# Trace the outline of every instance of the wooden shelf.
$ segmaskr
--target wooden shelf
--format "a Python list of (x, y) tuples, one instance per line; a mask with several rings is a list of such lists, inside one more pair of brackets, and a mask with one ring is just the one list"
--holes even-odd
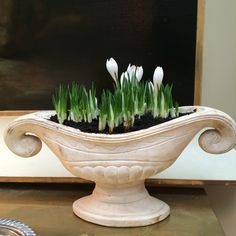
[(120, 236), (153, 235), (182, 235), (212, 235), (216, 236), (225, 235), (209, 204), (207, 196), (202, 188), (177, 188), (155, 187), (147, 187), (150, 193), (169, 204), (171, 208), (171, 215), (165, 220), (159, 223), (150, 226), (135, 228), (111, 228), (100, 226), (86, 222), (75, 216), (72, 211), (72, 203), (77, 199), (90, 193), (94, 185), (76, 184), (23, 184), (2, 183), (0, 186), (0, 206), (1, 212), (0, 217), (17, 220), (29, 225), (36, 232), (37, 236), (46, 236), (44, 235), (56, 236), (71, 235), (69, 236), (88, 235), (104, 236), (113, 235)]

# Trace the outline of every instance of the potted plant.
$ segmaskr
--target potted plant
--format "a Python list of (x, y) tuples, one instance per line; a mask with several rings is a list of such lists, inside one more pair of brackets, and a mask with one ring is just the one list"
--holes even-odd
[[(101, 101), (97, 101), (95, 87), (88, 90), (74, 82), (69, 89), (61, 86), (56, 91), (53, 97), (53, 101), (56, 111), (41, 111), (20, 117), (10, 124), (5, 132), (5, 141), (10, 150), (23, 157), (29, 157), (38, 153), (42, 147), (41, 139), (60, 160), (66, 169), (76, 176), (93, 181), (97, 184), (92, 194), (74, 202), (73, 210), (76, 215), (88, 221), (101, 225), (119, 227), (144, 226), (163, 220), (169, 215), (170, 210), (167, 204), (149, 195), (144, 185), (144, 180), (149, 177), (158, 173), (172, 165), (184, 149), (196, 134), (204, 128), (209, 128), (202, 133), (199, 139), (200, 147), (208, 153), (225, 153), (236, 146), (236, 124), (228, 115), (222, 112), (208, 107), (194, 106), (178, 107), (178, 104), (173, 102), (171, 92), (172, 86), (162, 84), (163, 74), (162, 68), (157, 67), (154, 73), (153, 82), (141, 82), (144, 68), (129, 65), (126, 71), (118, 79), (118, 65), (112, 57), (106, 64), (108, 70), (115, 82), (113, 93), (109, 91), (103, 91)], [(153, 123), (140, 130), (134, 130), (135, 125), (150, 115)], [(96, 126), (95, 130), (91, 126), (95, 121)], [(73, 127), (79, 124), (79, 130)], [(58, 122), (51, 121), (56, 117)], [(68, 109), (68, 99), (71, 103)], [(168, 121), (160, 124), (163, 120)]]

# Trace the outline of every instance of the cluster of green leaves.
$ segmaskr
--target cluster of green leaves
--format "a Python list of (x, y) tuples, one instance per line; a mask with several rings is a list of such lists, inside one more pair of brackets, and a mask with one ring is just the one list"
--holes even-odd
[[(112, 133), (114, 128), (123, 125), (125, 130), (128, 131), (134, 124), (135, 118), (139, 118), (147, 113), (151, 113), (155, 119), (159, 117), (166, 118), (169, 116), (176, 117), (179, 115), (178, 103), (174, 105), (172, 97), (172, 86), (160, 84), (160, 88), (154, 88), (152, 82), (146, 82), (140, 81), (139, 83), (135, 75), (130, 78), (129, 76), (123, 77), (122, 82), (116, 81), (115, 85), (114, 92), (107, 90), (103, 90), (99, 106), (97, 105), (96, 91), (93, 85), (88, 91), (84, 86), (79, 85), (74, 81), (70, 87), (59, 86), (53, 97), (53, 102), (59, 122), (62, 123), (67, 119), (73, 120), (75, 122), (92, 122), (93, 119), (98, 119), (99, 123), (99, 131), (103, 131), (108, 125), (109, 129), (109, 132)], [(70, 106), (67, 105), (69, 102)]]
[(110, 91), (103, 91), (102, 95), (101, 102), (99, 117), (99, 130), (101, 131), (105, 129), (106, 125), (108, 125), (110, 134), (114, 128), (122, 124), (127, 132), (134, 124), (135, 118), (139, 118), (147, 113), (151, 113), (155, 119), (159, 117), (164, 118), (170, 116), (173, 118), (179, 116), (178, 104), (173, 105), (172, 90), (172, 86), (166, 85), (167, 86), (161, 85), (159, 89), (155, 91), (155, 90), (151, 82), (138, 82), (135, 76), (132, 78), (125, 78), (122, 84), (116, 85), (113, 95)]
[(165, 87), (162, 83), (157, 91), (154, 88), (153, 95), (153, 103), (151, 103), (151, 107), (150, 111), (152, 112), (154, 118), (160, 117), (162, 118), (166, 118), (169, 116), (173, 118), (179, 116), (179, 111), (178, 104), (176, 101), (175, 104), (174, 104), (172, 96), (172, 84), (171, 86), (167, 84)]
[(93, 119), (96, 119), (98, 114), (98, 108), (97, 104), (96, 91), (93, 85), (91, 89), (87, 90), (84, 86), (79, 85), (75, 82), (73, 82), (71, 86), (71, 88), (69, 88), (69, 98), (70, 102), (69, 119), (74, 121), (75, 122), (79, 122), (83, 121), (86, 122), (91, 123)]
[[(98, 108), (96, 95), (96, 91), (93, 85), (91, 89), (87, 90), (85, 86), (79, 85), (74, 81), (71, 86), (66, 87), (61, 85), (56, 89), (52, 99), (54, 107), (55, 108), (58, 120), (62, 124), (66, 119), (71, 120), (75, 122), (92, 122), (92, 120), (97, 118), (98, 114)], [(69, 98), (69, 105), (68, 105), (68, 96)]]

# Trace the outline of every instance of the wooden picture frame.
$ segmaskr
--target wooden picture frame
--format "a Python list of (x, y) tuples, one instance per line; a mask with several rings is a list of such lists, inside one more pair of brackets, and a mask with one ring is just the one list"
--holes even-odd
[[(194, 99), (194, 105), (200, 105), (201, 97), (202, 66), (203, 48), (204, 32), (204, 24), (205, 4), (205, 0), (197, 0), (197, 21), (196, 44), (195, 64)], [(89, 181), (74, 177), (22, 177), (0, 177), (0, 182), (17, 182), (38, 183), (91, 183)], [(183, 186), (201, 186), (207, 184), (223, 184), (227, 185), (236, 183), (236, 181), (223, 181), (219, 180), (220, 181), (189, 180), (163, 179), (162, 179), (149, 179), (146, 184), (152, 185), (156, 185), (156, 184), (160, 185)], [(0, 111), (0, 116), (18, 116), (29, 113), (33, 112), (35, 110), (12, 110), (10, 111)]]

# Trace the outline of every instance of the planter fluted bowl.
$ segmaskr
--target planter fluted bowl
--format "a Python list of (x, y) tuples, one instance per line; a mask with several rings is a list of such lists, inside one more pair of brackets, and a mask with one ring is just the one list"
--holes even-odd
[(211, 108), (203, 107), (181, 107), (181, 111), (191, 111), (197, 109), (194, 113), (180, 117), (162, 124), (138, 131), (122, 134), (116, 134), (112, 135), (104, 134), (85, 133), (73, 128), (58, 124), (47, 119), (53, 114), (54, 111), (38, 112), (20, 117), (9, 125), (5, 132), (5, 141), (10, 150), (16, 154), (23, 157), (29, 157), (37, 154), (40, 150), (42, 145), (41, 139), (60, 160), (65, 168), (75, 175), (88, 180), (94, 181), (96, 186), (92, 194), (74, 202), (73, 207), (74, 213), (83, 219), (95, 223), (108, 226), (123, 227), (138, 226), (149, 225), (162, 220), (168, 216), (170, 211), (169, 206), (165, 203), (149, 195), (145, 188), (144, 183), (145, 179), (158, 173), (173, 164), (184, 149), (196, 134), (203, 128), (210, 128), (202, 133), (199, 139), (199, 143), (202, 149), (210, 153), (223, 153), (228, 151), (235, 147), (236, 143), (236, 124), (229, 116), (222, 112)]

